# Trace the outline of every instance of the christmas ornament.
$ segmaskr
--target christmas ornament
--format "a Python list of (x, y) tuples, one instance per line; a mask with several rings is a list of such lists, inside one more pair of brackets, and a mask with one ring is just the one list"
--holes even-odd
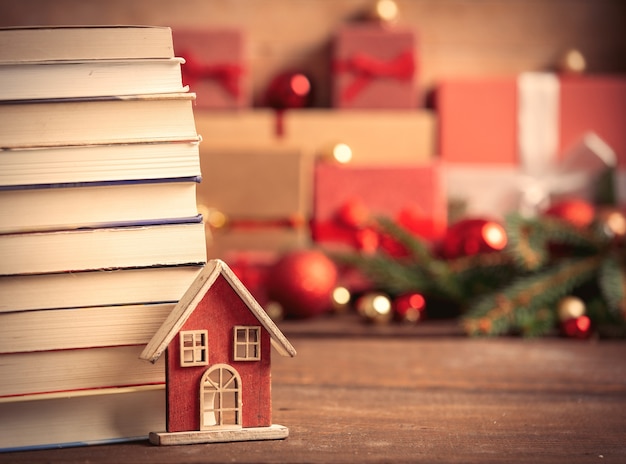
[(575, 318), (571, 318), (561, 323), (561, 330), (563, 335), (569, 338), (586, 339), (590, 337), (592, 332), (591, 327), (591, 321), (589, 317), (584, 315)]
[(383, 22), (383, 23), (387, 22), (388, 23), (396, 21), (398, 16), (398, 8), (396, 3), (392, 0), (377, 0), (367, 15), (367, 19)]
[(371, 254), (375, 253), (378, 249), (380, 245), (380, 236), (378, 232), (372, 228), (364, 228), (356, 231), (354, 237), (356, 248), (366, 254)]
[(572, 296), (568, 296), (563, 298), (558, 302), (557, 307), (558, 316), (560, 321), (563, 322), (573, 319), (579, 318), (579, 317), (584, 315), (586, 311), (585, 303), (580, 298)]
[(386, 294), (378, 292), (370, 292), (363, 295), (357, 299), (355, 306), (357, 313), (367, 321), (376, 324), (385, 324), (392, 320), (393, 317), (392, 304), (389, 298)]
[(596, 213), (594, 205), (589, 202), (582, 199), (568, 199), (557, 202), (552, 205), (545, 211), (545, 215), (558, 218), (568, 222), (573, 225), (581, 228), (588, 227), (594, 220)]
[(607, 237), (614, 238), (617, 240), (625, 239), (626, 235), (626, 214), (618, 209), (614, 208), (602, 208), (597, 215), (597, 220)]
[(312, 88), (310, 80), (304, 73), (298, 72), (284, 72), (272, 79), (267, 90), (266, 97), (266, 105), (276, 109), (294, 109), (307, 107), (312, 104)]
[(351, 293), (347, 288), (342, 286), (338, 286), (333, 290), (331, 295), (332, 307), (335, 312), (346, 312), (349, 308), (352, 297)]
[(312, 250), (298, 250), (286, 253), (270, 268), (266, 282), (268, 298), (280, 304), (284, 309), (285, 315), (300, 318), (314, 317), (330, 310), (332, 306), (331, 295), (336, 286), (338, 274), (335, 264), (322, 251)]
[(321, 158), (328, 161), (332, 161), (341, 164), (346, 164), (350, 162), (352, 158), (352, 149), (348, 144), (344, 143), (337, 143), (332, 145), (325, 147), (320, 153)]
[(288, 109), (296, 109), (311, 106), (312, 102), (312, 89), (310, 80), (306, 75), (300, 72), (285, 72), (278, 75), (271, 80), (265, 95), (265, 104), (270, 107), (276, 109), (275, 129), (276, 135), (281, 138), (284, 134), (284, 111)]
[(341, 224), (353, 228), (361, 228), (367, 223), (370, 217), (370, 213), (364, 202), (358, 198), (353, 198), (341, 205), (336, 214), (336, 219)]
[(570, 49), (565, 52), (559, 61), (558, 66), (558, 70), (563, 73), (576, 74), (580, 74), (585, 72), (586, 68), (586, 61), (583, 55), (579, 50), (575, 49)]
[(449, 259), (465, 256), (475, 255), (482, 252), (497, 251), (503, 250), (507, 243), (507, 237), (506, 232), (500, 223), (480, 218), (467, 218), (459, 221), (448, 228), (441, 243), (440, 248), (442, 256)]
[(410, 293), (404, 294), (396, 298), (393, 302), (393, 308), (395, 312), (395, 316), (402, 322), (416, 323), (424, 318), (425, 314), (426, 302), (424, 296), (419, 293), (414, 292)]

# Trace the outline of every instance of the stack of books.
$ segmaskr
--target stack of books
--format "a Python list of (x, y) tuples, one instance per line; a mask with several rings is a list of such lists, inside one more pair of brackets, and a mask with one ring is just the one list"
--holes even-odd
[(165, 428), (164, 367), (139, 361), (139, 354), (207, 261), (204, 227), (196, 206), (196, 186), (200, 179), (199, 141), (193, 114), (194, 95), (182, 86), (181, 67), (184, 61), (174, 56), (171, 29), (162, 27), (55, 27), (49, 28), (0, 28), (0, 450), (85, 444), (147, 438), (148, 432)]

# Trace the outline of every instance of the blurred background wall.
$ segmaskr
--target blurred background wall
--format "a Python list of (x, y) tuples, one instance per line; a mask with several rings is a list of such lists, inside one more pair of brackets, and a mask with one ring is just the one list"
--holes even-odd
[[(593, 73), (626, 72), (626, 0), (396, 0), (400, 13), (400, 23), (416, 31), (419, 37), (420, 87), (427, 91), (438, 78), (452, 76), (511, 74), (523, 71), (551, 69), (565, 49), (577, 47), (587, 59), (587, 71)], [(253, 90), (256, 103), (272, 77), (283, 70), (295, 69), (309, 73), (316, 85), (316, 106), (328, 106), (330, 98), (329, 47), (331, 37), (339, 25), (357, 16), (372, 5), (372, 0), (108, 0), (0, 0), (0, 26), (83, 24), (142, 24), (170, 26), (174, 29), (224, 26), (241, 28), (247, 35), (249, 60), (253, 75)]]

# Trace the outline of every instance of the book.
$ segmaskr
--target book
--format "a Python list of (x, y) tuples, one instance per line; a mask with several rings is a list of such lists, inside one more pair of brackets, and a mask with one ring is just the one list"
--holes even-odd
[(107, 144), (101, 145), (86, 144), (71, 146), (56, 146), (20, 149), (7, 149), (0, 151), (0, 187), (21, 186), (39, 184), (52, 184), (155, 179), (200, 176), (199, 145), (200, 139), (196, 136), (188, 140), (180, 141), (153, 141), (147, 140), (136, 143)]
[(65, 230), (81, 228), (97, 228), (116, 222), (171, 220), (178, 218), (191, 217), (198, 214), (195, 201), (198, 178), (181, 178), (131, 182), (100, 182), (73, 184), (34, 185), (29, 188), (0, 189), (0, 234), (54, 230)]
[(58, 26), (46, 27), (34, 26), (32, 27), (12, 27), (0, 29), (0, 61), (7, 62), (59, 60), (169, 58), (174, 56), (172, 33), (170, 27), (146, 26)]
[(54, 272), (156, 266), (206, 262), (206, 246), (202, 216), (194, 218), (181, 219), (177, 222), (158, 224), (152, 223), (142, 224), (134, 222), (93, 229), (66, 230), (46, 232), (36, 232), (0, 235), (0, 275), (48, 273)]
[(93, 27), (0, 28), (0, 265), (0, 451), (67, 446), (145, 439), (150, 431), (165, 428), (165, 374), (162, 366), (140, 362), (139, 354), (207, 262), (205, 230), (196, 205), (196, 192), (200, 177), (199, 141), (193, 114), (195, 95), (182, 85), (180, 57), (175, 59), (170, 28)]
[(36, 351), (59, 350), (113, 346), (147, 344), (176, 304), (159, 304), (93, 307), (85, 308), (15, 312), (1, 314), (0, 335), (0, 354)]
[(165, 373), (162, 360), (153, 364), (140, 360), (139, 356), (145, 347), (144, 345), (30, 352), (22, 353), (0, 354), (0, 392), (0, 400), (8, 401), (12, 396), (17, 401), (28, 395), (47, 394), (72, 390), (81, 390), (99, 388), (124, 387), (142, 385), (156, 385), (165, 383)]
[(182, 93), (189, 89), (182, 85), (181, 69), (182, 58), (162, 59), (102, 60), (28, 62), (13, 63), (0, 62), (0, 100), (94, 97), (124, 95), (171, 93)]
[(165, 94), (106, 97), (78, 99), (25, 100), (0, 102), (0, 148), (26, 148), (46, 146), (124, 143), (141, 142), (147, 139), (155, 141), (187, 140), (197, 138), (192, 105), (196, 95), (192, 93), (171, 93)]
[(138, 304), (161, 303), (174, 303), (178, 301), (202, 269), (202, 265), (189, 264), (172, 266), (70, 272), (0, 276), (0, 313), (38, 310)]
[(27, 449), (39, 449), (140, 440), (146, 440), (150, 431), (157, 430), (165, 430), (165, 387), (161, 385), (146, 385), (135, 387), (95, 389), (57, 393), (48, 395), (33, 395), (19, 401), (13, 399), (0, 402), (0, 450), (5, 452)]

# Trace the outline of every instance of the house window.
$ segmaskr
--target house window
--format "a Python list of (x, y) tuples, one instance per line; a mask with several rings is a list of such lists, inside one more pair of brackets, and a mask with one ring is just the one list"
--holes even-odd
[(180, 331), (180, 363), (182, 367), (208, 365), (208, 332), (205, 330), (196, 330), (192, 331)]
[(256, 326), (236, 326), (234, 329), (234, 360), (238, 361), (255, 360), (260, 360), (260, 327)]
[(223, 364), (219, 364), (209, 368), (204, 374), (201, 380), (200, 389), (200, 430), (206, 430), (215, 427), (241, 427), (242, 419), (241, 384), (241, 380), (238, 373), (230, 366)]

